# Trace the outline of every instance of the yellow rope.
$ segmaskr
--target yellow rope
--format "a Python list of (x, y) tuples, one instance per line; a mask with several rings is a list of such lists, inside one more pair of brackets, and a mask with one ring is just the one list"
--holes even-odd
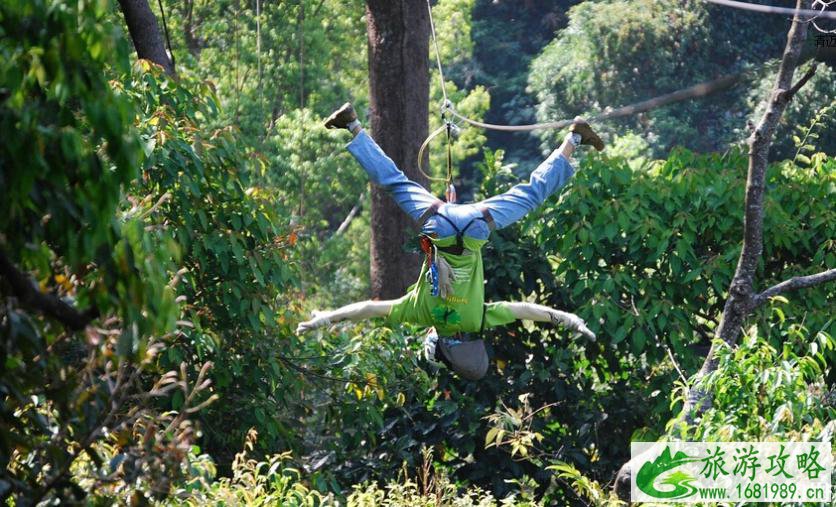
[[(427, 178), (432, 181), (447, 181), (447, 179), (443, 178), (434, 177), (428, 174), (423, 170), (422, 165), (423, 160), (425, 151), (429, 144), (433, 139), (444, 131), (447, 127), (446, 123), (431, 133), (427, 138), (422, 145), (419, 150), (418, 159), (418, 170)], [(449, 168), (448, 170), (448, 176), (449, 174)]]
[[(441, 88), (443, 96), (443, 101), (441, 109), (441, 116), (443, 125), (431, 133), (424, 142), (419, 150), (417, 163), (418, 171), (431, 181), (444, 181), (446, 185), (445, 192), (452, 182), (452, 143), (453, 141), (451, 133), (452, 125), (450, 121), (447, 117), (448, 111), (452, 111), (452, 104), (448, 98), (441, 59), (439, 47), (436, 35), (435, 26), (432, 13), (431, 0), (427, 0), (427, 7), (433, 43)], [(434, 177), (426, 173), (423, 169), (423, 165), (424, 153), (429, 144), (440, 133), (446, 129), (447, 151), (447, 172), (445, 178)]]

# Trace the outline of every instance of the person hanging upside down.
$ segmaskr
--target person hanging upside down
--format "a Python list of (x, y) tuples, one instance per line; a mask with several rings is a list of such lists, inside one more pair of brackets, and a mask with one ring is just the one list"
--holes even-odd
[(561, 324), (594, 340), (595, 336), (586, 326), (584, 321), (574, 314), (527, 302), (484, 302), (483, 264), (481, 251), (493, 229), (507, 227), (544, 203), (547, 198), (565, 185), (575, 172), (568, 159), (579, 145), (591, 145), (600, 151), (605, 145), (585, 120), (576, 117), (562, 144), (533, 171), (528, 183), (519, 184), (502, 194), (477, 203), (465, 204), (445, 203), (406, 176), (363, 129), (351, 104), (346, 103), (325, 121), (326, 128), (346, 128), (355, 136), (347, 147), (372, 181), (386, 189), (402, 210), (421, 226), (420, 243), (426, 257), (418, 279), (406, 295), (397, 300), (357, 302), (332, 311), (314, 311), (311, 319), (300, 323), (297, 328), (298, 334), (339, 321), (386, 317), (393, 323), (408, 322), (429, 327), (423, 346), (427, 359), (438, 365), (445, 365), (466, 379), (477, 380), (485, 376), (489, 361), (481, 334), (484, 329), (507, 324), (517, 319)]

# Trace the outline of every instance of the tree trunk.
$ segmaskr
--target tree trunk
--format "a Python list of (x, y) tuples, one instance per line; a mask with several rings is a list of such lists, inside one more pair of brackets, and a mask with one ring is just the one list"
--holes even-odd
[[(426, 186), (427, 180), (417, 173), (416, 163), (419, 147), (428, 134), (429, 95), (429, 23), (426, 3), (422, 0), (367, 0), (367, 20), (370, 85), (370, 127), (374, 138), (388, 156), (413, 180)], [(404, 244), (415, 232), (413, 222), (397, 206), (381, 187), (373, 186), (371, 198), (371, 290), (373, 298), (389, 299), (401, 296), (417, 275), (421, 257), (405, 252)]]
[(139, 58), (151, 61), (161, 66), (169, 76), (175, 74), (174, 66), (166, 50), (164, 39), (155, 16), (151, 10), (147, 0), (119, 0), (119, 4), (129, 30), (130, 35)]
[[(807, 35), (808, 23), (801, 17), (796, 15), (791, 26), (778, 74), (767, 109), (749, 139), (749, 162), (744, 209), (743, 245), (734, 277), (730, 285), (728, 298), (715, 336), (729, 345), (734, 345), (740, 337), (744, 322), (753, 309), (755, 293), (754, 286), (757, 266), (761, 259), (763, 247), (763, 233), (765, 182), (769, 153), (775, 129), (789, 101), (796, 90), (792, 86), (793, 77), (800, 60), (801, 50)], [(691, 419), (695, 410), (700, 411), (703, 405), (711, 402), (702, 389), (695, 387), (690, 390), (686, 404), (683, 410), (687, 419)], [(717, 368), (716, 345), (712, 345), (704, 364), (694, 379), (695, 384)], [(796, 8), (801, 8), (810, 2), (798, 0)]]
[(194, 10), (195, 6), (194, 4), (195, 0), (186, 0), (181, 6), (181, 14), (184, 20), (183, 25), (183, 33), (186, 45), (189, 52), (195, 59), (199, 60), (201, 51), (203, 47), (203, 40), (197, 35), (198, 27), (201, 25), (200, 21), (195, 19)]
[[(796, 91), (808, 81), (812, 71), (792, 87), (793, 74), (799, 64), (802, 47), (806, 38), (808, 21), (797, 13), (791, 25), (777, 78), (768, 100), (768, 107), (748, 140), (749, 148), (749, 163), (745, 194), (743, 244), (736, 271), (729, 288), (729, 293), (715, 337), (730, 345), (735, 345), (740, 337), (745, 321), (756, 307), (759, 297), (763, 298), (769, 291), (759, 294), (755, 293), (755, 274), (762, 255), (765, 185), (768, 157), (775, 129), (787, 105)], [(712, 346), (700, 370), (691, 380), (691, 386), (681, 415), (688, 424), (693, 423), (696, 416), (709, 407), (711, 403), (710, 393), (700, 386), (701, 380), (717, 369), (716, 342)], [(629, 499), (632, 473), (639, 471), (633, 469), (643, 458), (638, 456), (623, 465), (617, 474), (613, 486), (614, 491), (622, 499)], [(790, 290), (828, 281), (836, 275), (827, 272), (786, 282)], [(797, 0), (796, 10), (809, 5), (809, 0)], [(781, 291), (774, 287), (770, 290)]]

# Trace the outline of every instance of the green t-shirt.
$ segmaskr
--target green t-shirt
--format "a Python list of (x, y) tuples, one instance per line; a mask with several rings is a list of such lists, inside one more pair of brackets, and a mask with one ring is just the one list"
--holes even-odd
[[(444, 299), (431, 294), (431, 285), (427, 280), (428, 267), (426, 261), (422, 266), (418, 281), (409, 288), (409, 292), (394, 305), (389, 314), (389, 321), (393, 323), (407, 322), (427, 326), (434, 326), (440, 336), (448, 336), (460, 332), (473, 332), (506, 324), (516, 320), (506, 303), (484, 303), (484, 278), (481, 248), (487, 241), (464, 236), (465, 251), (461, 256), (439, 251), (438, 255), (443, 256), (450, 265), (455, 275), (453, 286), (453, 294)], [(455, 245), (456, 237), (448, 237), (441, 239), (432, 239), (436, 246), (443, 247)], [(481, 324), (484, 310), (484, 326)]]

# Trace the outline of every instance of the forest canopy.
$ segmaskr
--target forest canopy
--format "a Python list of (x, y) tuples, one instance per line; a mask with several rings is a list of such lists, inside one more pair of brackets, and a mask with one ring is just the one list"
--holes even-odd
[[(435, 0), (430, 4), (439, 57), (424, 0), (219, 0), (3, 0), (0, 11), (0, 240), (0, 501), (15, 506), (83, 503), (93, 505), (627, 505), (633, 441), (831, 442), (836, 425), (836, 71), (809, 19), (741, 11), (701, 1)], [(565, 128), (512, 132), (481, 129), (445, 114), (444, 98), (471, 121), (515, 125), (588, 117), (731, 75), (724, 89), (592, 125), (607, 144), (601, 153), (579, 146), (571, 181), (518, 223), (493, 232), (484, 248), (484, 301), (526, 301), (578, 315), (598, 338), (593, 342), (564, 325), (520, 320), (482, 332), (490, 360), (488, 374), (474, 383), (425, 359), (423, 327), (380, 319), (322, 326), (306, 334), (294, 331), (316, 311), (405, 293), (426, 261), (415, 228), (345, 148), (352, 134), (322, 126), (335, 107), (351, 101), (364, 127), (408, 176), (442, 199), (449, 155), (459, 202), (481, 201), (520, 184), (566, 138)], [(419, 174), (418, 147), (446, 121), (456, 121), (462, 135), (433, 139)]]

